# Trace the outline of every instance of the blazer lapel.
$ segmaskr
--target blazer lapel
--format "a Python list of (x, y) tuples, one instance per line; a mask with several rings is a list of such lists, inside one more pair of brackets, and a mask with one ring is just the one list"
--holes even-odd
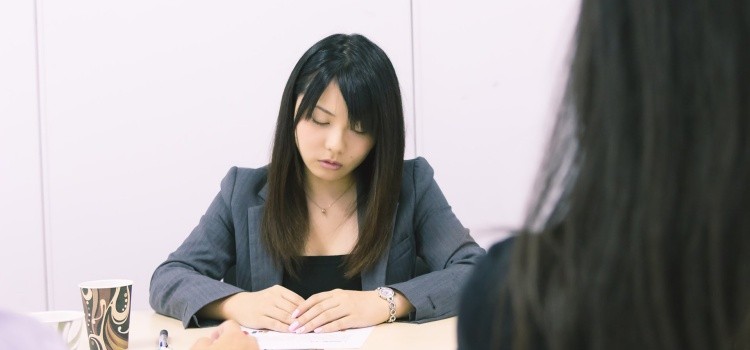
[[(395, 231), (396, 215), (395, 214), (391, 225), (392, 235), (391, 240), (391, 244), (389, 244), (387, 249), (372, 268), (365, 271), (361, 274), (362, 290), (364, 291), (373, 290), (378, 287), (386, 285), (386, 278), (387, 266), (390, 250), (393, 249), (393, 243), (396, 242), (396, 231)], [(362, 222), (362, 213), (358, 212), (358, 218), (360, 225)], [(398, 202), (394, 211), (398, 214)]]

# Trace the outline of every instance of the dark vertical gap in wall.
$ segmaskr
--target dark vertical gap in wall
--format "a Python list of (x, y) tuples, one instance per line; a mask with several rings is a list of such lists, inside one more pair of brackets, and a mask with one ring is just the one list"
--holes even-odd
[(45, 167), (43, 147), (44, 144), (43, 139), (44, 134), (42, 131), (43, 126), (41, 84), (40, 39), (40, 14), (41, 0), (34, 0), (34, 29), (35, 51), (36, 87), (36, 96), (38, 127), (38, 138), (39, 162), (40, 178), (39, 176), (41, 197), (40, 199), (42, 236), (44, 287), (45, 310), (51, 310), (52, 306), (50, 289), (51, 291), (50, 270), (48, 252), (51, 248), (48, 241), (46, 200), (45, 175)]

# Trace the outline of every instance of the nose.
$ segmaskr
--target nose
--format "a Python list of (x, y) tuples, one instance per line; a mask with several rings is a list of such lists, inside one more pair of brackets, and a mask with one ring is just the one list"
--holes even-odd
[(326, 149), (330, 150), (335, 153), (340, 153), (345, 147), (345, 130), (338, 128), (331, 128), (326, 137)]

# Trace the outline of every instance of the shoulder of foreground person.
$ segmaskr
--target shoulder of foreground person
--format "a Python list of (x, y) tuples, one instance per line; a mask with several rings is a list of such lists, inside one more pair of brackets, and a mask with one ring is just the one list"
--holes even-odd
[(29, 349), (52, 350), (66, 350), (62, 338), (51, 328), (26, 315), (22, 315), (0, 310), (0, 349)]

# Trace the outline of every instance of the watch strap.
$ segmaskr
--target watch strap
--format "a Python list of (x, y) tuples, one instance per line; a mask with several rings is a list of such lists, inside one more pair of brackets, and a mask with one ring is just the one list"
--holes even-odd
[[(396, 293), (392, 289), (385, 287), (378, 287), (377, 289), (379, 297), (384, 300), (388, 303), (389, 317), (386, 322), (389, 323), (393, 323), (396, 319), (396, 309), (394, 297)], [(380, 291), (387, 289), (389, 292), (387, 297)]]

